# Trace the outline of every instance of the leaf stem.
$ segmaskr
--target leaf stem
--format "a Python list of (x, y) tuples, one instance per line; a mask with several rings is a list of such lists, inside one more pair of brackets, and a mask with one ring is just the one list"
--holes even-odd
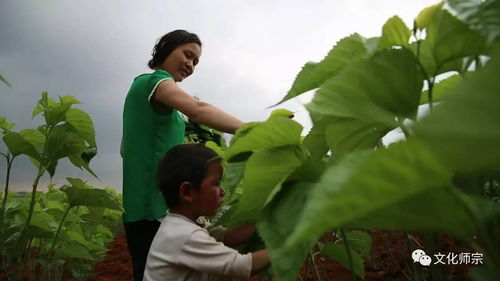
[(4, 194), (0, 211), (0, 233), (3, 228), (4, 217), (6, 206), (7, 198), (9, 190), (10, 174), (11, 169), (13, 161), (15, 157), (14, 155), (11, 159), (11, 155), (10, 152), (7, 156), (3, 155), (6, 157), (7, 163), (7, 167), (6, 180)]
[(356, 281), (357, 279), (355, 274), (353, 260), (350, 248), (349, 243), (347, 240), (347, 237), (343, 228), (340, 228), (340, 232), (347, 252), (349, 265), (351, 276), (352, 281)]
[(45, 171), (45, 170), (42, 166), (39, 170), (37, 175), (32, 186), (32, 193), (31, 197), (30, 206), (28, 213), (28, 217), (26, 223), (25, 229), (28, 227), (31, 221), (34, 209), (35, 202), (36, 196), (36, 192), (38, 184), (40, 179), (43, 175)]
[(66, 210), (61, 221), (55, 234), (50, 248), (49, 251), (49, 262), (52, 256), (52, 252), (55, 246), (57, 239), (58, 236), (61, 230), (65, 220), (69, 212), (72, 207), (70, 204)]
[(318, 269), (315, 262), (314, 255), (313, 256), (312, 252), (309, 252), (310, 257), (313, 264), (313, 268), (314, 267), (317, 278), (317, 280), (321, 281), (322, 280), (319, 273)]
[(36, 191), (39, 181), (43, 174), (44, 174), (45, 170), (43, 167), (40, 167), (37, 175), (34, 181), (32, 188), (32, 192), (29, 210), (28, 211), (28, 217), (25, 224), (17, 243), (16, 248), (18, 251), (20, 247), (23, 240), (23, 237), (29, 226), (31, 221), (34, 210), (36, 195)]
[[(411, 280), (414, 281), (418, 281), (420, 280), (418, 274), (416, 270), (415, 264), (414, 262), (410, 262), (411, 266), (410, 265), (411, 271)], [(408, 253), (411, 253), (412, 251), (411, 243), (410, 238), (410, 234), (407, 232), (405, 232), (405, 234), (407, 242), (407, 249)]]
[(428, 82), (429, 87), (428, 92), (428, 102), (430, 111), (432, 112), (433, 108), (433, 95), (434, 79), (429, 79)]
[(402, 120), (398, 118), (397, 120), (399, 127), (402, 131), (404, 135), (406, 140), (408, 140), (409, 139), (411, 135), (410, 133), (404, 124)]
[(475, 71), (477, 71), (481, 69), (482, 67), (482, 63), (480, 57), (481, 56), (476, 56), (475, 59)]
[[(428, 93), (428, 97), (430, 109), (431, 112), (433, 107), (432, 96), (432, 92), (434, 84), (434, 83), (433, 79), (430, 78), (422, 64), (419, 59), (420, 52), (420, 48), (421, 40), (419, 40), (417, 39), (417, 60), (416, 58), (417, 64), (421, 70), (424, 76), (424, 79), (428, 82), (429, 88)], [(415, 38), (417, 38), (415, 33), (414, 34)], [(439, 68), (440, 67), (436, 68), (439, 69)], [(437, 69), (436, 72), (437, 74)]]

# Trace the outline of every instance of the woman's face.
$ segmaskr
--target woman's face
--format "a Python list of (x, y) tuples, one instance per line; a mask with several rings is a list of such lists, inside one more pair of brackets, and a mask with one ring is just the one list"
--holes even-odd
[(201, 47), (196, 43), (186, 43), (175, 48), (165, 59), (162, 65), (161, 64), (161, 69), (165, 70), (171, 74), (176, 82), (180, 82), (192, 74), (198, 62), (201, 55)]

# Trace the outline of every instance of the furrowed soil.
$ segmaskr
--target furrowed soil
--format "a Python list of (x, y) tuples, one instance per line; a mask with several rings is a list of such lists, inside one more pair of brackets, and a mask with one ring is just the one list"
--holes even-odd
[[(417, 233), (411, 233), (410, 245), (412, 250), (408, 250), (408, 241), (406, 233), (398, 231), (388, 231), (370, 230), (373, 241), (371, 256), (365, 260), (365, 281), (406, 281), (411, 280), (412, 272), (416, 272), (422, 280), (429, 280), (431, 266), (437, 267), (446, 280), (453, 281), (468, 281), (467, 270), (475, 265), (448, 265), (442, 268), (436, 265), (425, 267), (417, 263), (413, 263), (410, 252), (416, 249), (431, 249), (426, 245), (422, 236)], [(84, 281), (133, 281), (130, 257), (127, 248), (127, 244), (124, 235), (120, 233), (110, 245), (104, 260), (95, 265), (94, 275)], [(318, 272), (314, 268), (311, 260), (307, 260), (302, 267), (298, 280), (305, 281), (319, 280), (318, 273), (322, 281), (351, 281), (351, 274), (349, 270), (326, 256), (318, 253), (315, 257), (315, 262)], [(448, 236), (443, 235), (438, 238), (438, 248), (440, 253), (472, 253), (472, 249), (462, 246)], [(322, 236), (321, 243), (331, 243), (335, 240), (332, 232)], [(253, 281), (275, 280), (270, 277), (258, 276), (249, 279)]]

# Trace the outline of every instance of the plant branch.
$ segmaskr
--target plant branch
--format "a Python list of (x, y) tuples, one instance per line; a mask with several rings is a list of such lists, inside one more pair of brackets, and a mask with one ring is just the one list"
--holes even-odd
[(356, 281), (357, 279), (355, 274), (353, 260), (349, 244), (348, 240), (347, 242), (347, 237), (343, 228), (341, 228), (340, 231), (347, 253), (348, 257), (349, 266), (351, 273), (351, 277), (352, 281)]
[(319, 273), (318, 269), (315, 262), (314, 255), (310, 252), (309, 254), (314, 267), (317, 278), (317, 280), (321, 281), (322, 280)]
[(70, 204), (66, 210), (61, 221), (55, 234), (50, 248), (49, 251), (49, 260), (50, 260), (52, 256), (52, 252), (55, 246), (57, 239), (58, 236), (61, 230), (65, 220), (69, 212), (72, 207)]
[(7, 198), (9, 190), (10, 174), (11, 169), (13, 161), (15, 157), (15, 156), (10, 157), (10, 152), (6, 157), (7, 163), (7, 167), (6, 180), (4, 194), (2, 201), (2, 204), (0, 210), (0, 230), (3, 229), (4, 217), (6, 206)]

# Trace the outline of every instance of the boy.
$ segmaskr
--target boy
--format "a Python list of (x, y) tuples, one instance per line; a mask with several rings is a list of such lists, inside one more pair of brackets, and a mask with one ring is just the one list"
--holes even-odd
[(207, 228), (206, 223), (202, 216), (214, 216), (223, 201), (224, 191), (220, 185), (223, 172), (221, 159), (215, 152), (201, 144), (185, 144), (176, 146), (169, 150), (161, 161), (158, 170), (158, 180), (160, 189), (169, 209), (153, 241), (148, 255), (144, 277), (144, 281), (152, 281), (181, 280), (190, 281), (207, 280), (208, 274), (212, 274), (245, 279), (269, 265), (269, 257), (267, 249), (243, 255), (231, 248), (245, 242), (253, 233), (255, 228), (253, 224), (246, 225), (227, 230), (221, 227)]

